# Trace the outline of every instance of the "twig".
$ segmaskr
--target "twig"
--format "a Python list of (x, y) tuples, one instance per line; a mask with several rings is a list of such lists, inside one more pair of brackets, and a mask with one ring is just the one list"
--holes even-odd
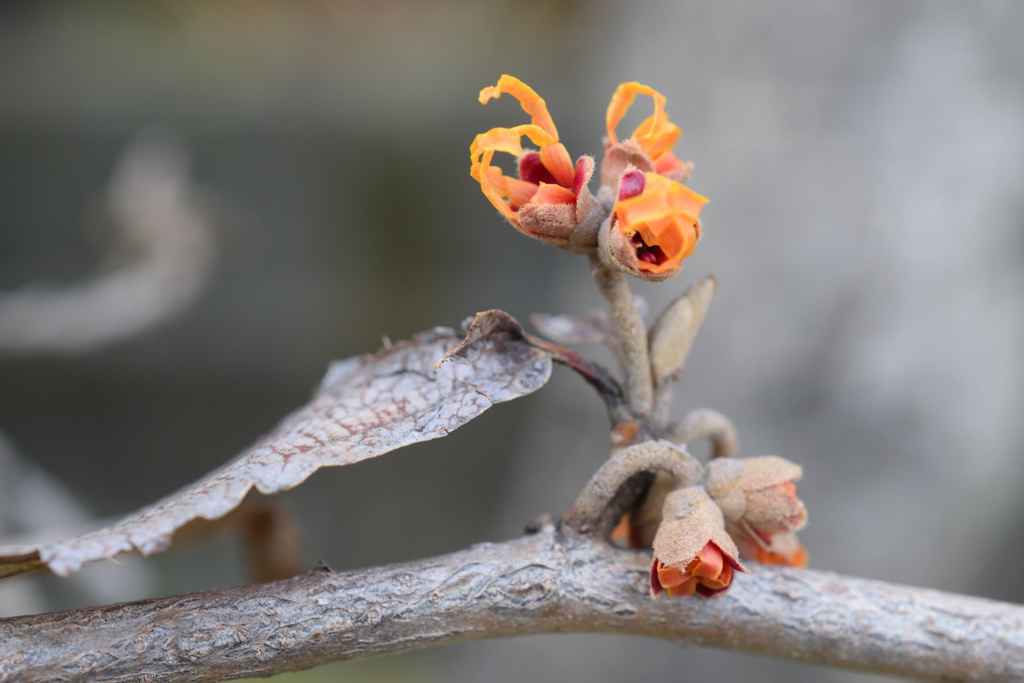
[(670, 427), (667, 438), (675, 443), (681, 444), (690, 442), (700, 438), (707, 438), (711, 445), (711, 458), (722, 457), (736, 457), (738, 450), (738, 435), (734, 424), (728, 417), (721, 413), (710, 409), (702, 408), (690, 411), (682, 420)]
[(582, 532), (589, 526), (602, 538), (607, 537), (622, 515), (647, 491), (657, 474), (663, 473), (673, 478), (671, 489), (697, 484), (703, 476), (703, 468), (690, 454), (666, 441), (648, 441), (628, 447), (612, 455), (589, 481), (564, 519), (567, 525), (573, 529)]
[(549, 353), (554, 361), (571, 368), (595, 389), (606, 405), (611, 423), (615, 425), (629, 420), (631, 416), (626, 405), (621, 386), (605, 368), (593, 360), (559, 345), (524, 333), (524, 338), (532, 345)]
[(608, 303), (614, 325), (622, 344), (625, 357), (625, 381), (627, 398), (634, 411), (649, 412), (652, 406), (653, 396), (653, 389), (646, 328), (624, 274), (607, 267), (600, 262), (597, 257), (592, 255), (591, 260), (592, 273), (600, 291)]
[(323, 568), (280, 582), (219, 589), (117, 605), (0, 620), (0, 681), (215, 681), (293, 671), (327, 663), (462, 641), (553, 632), (603, 632), (645, 635), (872, 672), (944, 681), (1016, 681), (1024, 677), (1024, 607), (815, 571), (758, 567), (753, 574), (739, 576), (722, 599), (650, 598), (648, 587), (649, 553), (621, 550), (581, 536), (562, 536), (550, 525), (534, 535), (498, 544), (483, 544), (453, 554), (398, 565), (336, 573)]

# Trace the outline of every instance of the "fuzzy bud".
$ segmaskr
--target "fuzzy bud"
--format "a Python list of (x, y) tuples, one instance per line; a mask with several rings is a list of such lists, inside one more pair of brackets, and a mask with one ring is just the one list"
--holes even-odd
[(669, 595), (692, 595), (696, 593), (709, 598), (725, 591), (731, 583), (734, 571), (747, 571), (739, 562), (739, 550), (725, 529), (722, 511), (710, 498), (704, 488), (697, 486), (678, 489), (667, 496), (662, 512), (663, 520), (653, 541), (654, 555), (651, 570), (651, 588), (654, 596), (666, 589)]
[(793, 533), (803, 527), (807, 520), (806, 508), (796, 495), (796, 488), (793, 482), (802, 476), (802, 469), (798, 465), (776, 456), (764, 456), (747, 459), (717, 458), (708, 463), (707, 491), (720, 507), (731, 533), (736, 537), (742, 557), (768, 563), (806, 566), (807, 554)]

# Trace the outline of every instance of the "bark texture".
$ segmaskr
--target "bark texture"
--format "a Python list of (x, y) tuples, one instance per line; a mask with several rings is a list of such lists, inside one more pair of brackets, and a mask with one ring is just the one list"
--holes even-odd
[(648, 587), (649, 554), (617, 549), (584, 536), (562, 535), (550, 523), (534, 534), (499, 544), (482, 544), (449, 555), (397, 565), (336, 573), (324, 568), (279, 582), (205, 591), (130, 603), (0, 620), (0, 681), (214, 681), (298, 670), (325, 663), (467, 640), (555, 632), (612, 632), (652, 636), (815, 663), (930, 680), (1013, 681), (1024, 680), (1024, 607), (816, 571), (757, 567), (752, 574), (739, 576), (722, 599), (651, 598)]

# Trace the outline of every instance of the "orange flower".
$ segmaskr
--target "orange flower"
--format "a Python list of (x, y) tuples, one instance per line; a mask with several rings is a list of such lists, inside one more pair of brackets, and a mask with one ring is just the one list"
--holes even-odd
[[(595, 240), (596, 225), (591, 227), (589, 238), (579, 236), (574, 242), (573, 233), (585, 222), (595, 204), (586, 186), (594, 171), (594, 160), (589, 157), (581, 157), (574, 166), (566, 149), (558, 140), (558, 133), (543, 100), (531, 88), (514, 77), (503, 75), (495, 86), (482, 89), (478, 98), (482, 105), (506, 92), (519, 100), (522, 107), (532, 118), (531, 123), (510, 128), (495, 128), (476, 137), (471, 147), (471, 176), (480, 183), (482, 191), (496, 208), (521, 232), (542, 241), (575, 250), (585, 250), (587, 240), (591, 249)], [(518, 157), (518, 178), (506, 177), (500, 169), (491, 165), (495, 152), (505, 152)], [(524, 135), (541, 148), (539, 152), (522, 150), (521, 139)]]
[(735, 571), (747, 571), (738, 560), (739, 550), (725, 529), (722, 512), (701, 486), (677, 489), (666, 497), (662, 512), (663, 520), (653, 542), (654, 554), (650, 578), (652, 593), (656, 595), (667, 589), (669, 595), (691, 595), (695, 593), (710, 598), (725, 591), (730, 585)]
[(645, 280), (658, 281), (674, 276), (682, 267), (682, 260), (692, 254), (700, 235), (699, 214), (707, 199), (681, 184), (651, 172), (643, 173), (630, 167), (619, 179), (618, 202), (614, 205), (611, 219), (606, 230), (603, 226), (598, 237), (602, 255), (608, 264)]

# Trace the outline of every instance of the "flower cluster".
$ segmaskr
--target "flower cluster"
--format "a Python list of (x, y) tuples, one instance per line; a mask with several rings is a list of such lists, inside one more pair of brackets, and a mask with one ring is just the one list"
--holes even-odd
[[(671, 277), (682, 269), (682, 261), (692, 253), (701, 233), (699, 214), (707, 199), (684, 186), (693, 165), (682, 161), (671, 151), (682, 133), (665, 112), (665, 96), (638, 82), (622, 83), (613, 95), (606, 118), (608, 136), (601, 168), (601, 188), (595, 199), (588, 186), (595, 169), (594, 158), (582, 155), (575, 163), (562, 143), (544, 100), (530, 87), (513, 77), (504, 74), (495, 86), (482, 89), (479, 99), (483, 104), (506, 93), (518, 99), (532, 122), (510, 128), (496, 128), (476, 136), (471, 146), (471, 175), (494, 206), (523, 234), (577, 253), (597, 253), (604, 264), (642, 279), (656, 281)], [(637, 127), (630, 137), (620, 142), (616, 134), (617, 126), (640, 93), (654, 98), (654, 113)], [(518, 158), (517, 177), (506, 176), (493, 162), (495, 152), (505, 152)], [(523, 149), (522, 136), (528, 137), (540, 150)]]
[(626, 546), (639, 549), (654, 547), (654, 558), (651, 569), (651, 587), (653, 594), (713, 596), (725, 591), (731, 583), (734, 571), (746, 572), (740, 560), (748, 560), (766, 564), (806, 567), (808, 555), (794, 533), (807, 523), (806, 507), (796, 496), (794, 481), (801, 477), (803, 470), (797, 465), (775, 455), (752, 458), (715, 458), (706, 465), (703, 486), (690, 486), (673, 490), (668, 476), (656, 479), (640, 506), (624, 516), (612, 535), (612, 540)]
[(665, 588), (669, 595), (691, 595), (695, 593), (710, 597), (725, 591), (731, 583), (734, 570), (747, 571), (740, 563), (740, 559), (772, 564), (806, 567), (808, 555), (794, 533), (806, 524), (807, 514), (804, 505), (797, 497), (793, 481), (803, 474), (799, 466), (775, 455), (744, 459), (718, 458), (708, 462), (705, 485), (676, 489), (664, 498), (660, 525), (653, 541), (654, 557), (651, 570), (651, 589), (656, 596)]

